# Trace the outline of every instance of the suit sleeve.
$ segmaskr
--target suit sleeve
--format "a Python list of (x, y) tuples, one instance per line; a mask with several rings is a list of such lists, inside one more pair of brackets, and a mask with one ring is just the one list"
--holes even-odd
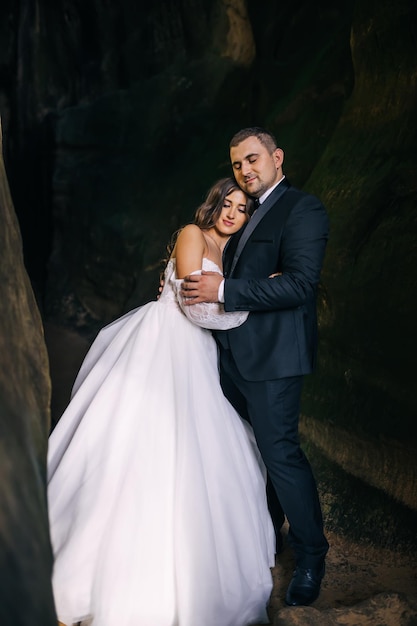
[[(268, 277), (225, 279), (225, 311), (241, 310), (256, 311), (281, 310), (300, 306), (315, 296), (320, 277), (328, 235), (329, 224), (326, 212), (320, 201), (313, 196), (306, 196), (295, 205), (288, 218), (283, 230), (279, 252), (281, 276), (270, 279)], [(241, 262), (245, 263), (245, 249), (242, 253)], [(246, 246), (250, 245), (249, 241)]]

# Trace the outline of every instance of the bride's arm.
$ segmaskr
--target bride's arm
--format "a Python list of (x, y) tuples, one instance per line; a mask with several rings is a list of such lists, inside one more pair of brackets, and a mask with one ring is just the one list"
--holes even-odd
[(248, 312), (237, 312), (225, 313), (223, 304), (217, 303), (201, 303), (191, 306), (186, 306), (184, 298), (180, 294), (180, 288), (184, 276), (201, 272), (204, 257), (208, 254), (207, 243), (201, 230), (197, 225), (191, 224), (184, 227), (178, 236), (173, 254), (176, 260), (176, 279), (172, 278), (173, 284), (179, 305), (190, 321), (199, 326), (208, 329), (226, 330), (241, 325), (247, 318)]
[[(239, 326), (245, 322), (249, 314), (249, 311), (243, 311), (225, 312), (223, 303), (199, 303), (189, 306), (185, 304), (186, 299), (181, 294), (182, 279), (173, 279), (175, 284), (174, 286), (178, 301), (181, 308), (187, 317), (195, 324), (207, 329), (216, 330), (227, 330)], [(279, 272), (269, 275), (271, 279), (283, 274)], [(196, 271), (192, 274), (200, 274), (202, 271)]]
[(194, 224), (189, 224), (182, 229), (178, 236), (174, 250), (173, 255), (176, 259), (176, 274), (177, 278), (182, 278), (188, 274), (202, 269), (202, 264), (203, 258), (208, 252), (205, 238), (200, 228)]
[[(179, 305), (186, 316), (192, 323), (201, 327), (212, 330), (227, 330), (239, 326), (245, 322), (249, 314), (247, 311), (225, 312), (223, 303), (210, 303), (202, 302), (188, 307), (185, 303), (185, 299), (181, 294), (181, 286), (184, 279), (176, 279), (172, 278), (173, 284)], [(192, 273), (201, 273), (199, 271)]]

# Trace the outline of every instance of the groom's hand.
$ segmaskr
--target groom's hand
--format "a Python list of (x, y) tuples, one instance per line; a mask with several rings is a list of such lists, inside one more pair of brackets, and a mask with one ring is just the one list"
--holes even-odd
[(181, 295), (186, 299), (183, 304), (190, 305), (202, 302), (218, 302), (218, 294), (219, 286), (223, 279), (222, 275), (216, 272), (206, 271), (203, 270), (201, 275), (193, 274), (185, 276), (181, 288)]

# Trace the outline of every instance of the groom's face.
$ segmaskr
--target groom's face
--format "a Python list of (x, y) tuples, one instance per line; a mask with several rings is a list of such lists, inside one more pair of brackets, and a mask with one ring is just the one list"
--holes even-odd
[(236, 146), (232, 147), (230, 151), (230, 157), (235, 178), (239, 185), (245, 192), (254, 197), (258, 198), (277, 182), (282, 178), (283, 151), (277, 147), (271, 154), (266, 147), (262, 144), (257, 137), (252, 136), (246, 139)]

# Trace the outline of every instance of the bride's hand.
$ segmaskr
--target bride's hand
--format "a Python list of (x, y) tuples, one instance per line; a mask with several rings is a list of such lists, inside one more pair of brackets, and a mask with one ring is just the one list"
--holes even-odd
[(160, 279), (160, 282), (158, 290), (157, 298), (158, 300), (162, 292), (164, 285), (164, 280), (162, 279)]
[(272, 274), (267, 278), (273, 278), (279, 276), (280, 276), (283, 274), (280, 272)]

